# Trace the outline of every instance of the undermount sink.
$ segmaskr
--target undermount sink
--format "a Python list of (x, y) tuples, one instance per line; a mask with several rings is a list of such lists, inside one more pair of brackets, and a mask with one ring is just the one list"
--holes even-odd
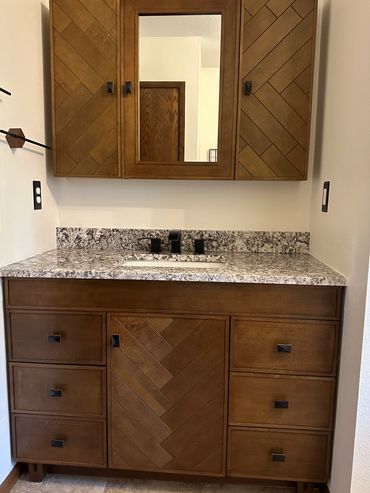
[(183, 260), (159, 260), (128, 260), (124, 262), (124, 266), (129, 267), (167, 268), (171, 268), (208, 269), (220, 269), (224, 267), (224, 262), (220, 261), (213, 262), (211, 261), (205, 261)]

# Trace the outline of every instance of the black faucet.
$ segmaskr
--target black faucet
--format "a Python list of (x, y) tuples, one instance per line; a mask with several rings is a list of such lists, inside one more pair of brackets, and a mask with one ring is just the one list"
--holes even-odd
[(181, 231), (179, 230), (171, 230), (169, 233), (168, 239), (170, 247), (170, 251), (171, 253), (180, 254), (181, 252)]

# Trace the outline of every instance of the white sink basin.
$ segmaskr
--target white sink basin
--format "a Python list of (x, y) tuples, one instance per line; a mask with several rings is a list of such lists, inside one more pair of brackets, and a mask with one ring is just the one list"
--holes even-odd
[(127, 267), (167, 268), (182, 268), (197, 269), (219, 269), (223, 268), (225, 264), (222, 262), (195, 261), (191, 260), (187, 261), (165, 260), (159, 260), (129, 260), (125, 261), (123, 265)]

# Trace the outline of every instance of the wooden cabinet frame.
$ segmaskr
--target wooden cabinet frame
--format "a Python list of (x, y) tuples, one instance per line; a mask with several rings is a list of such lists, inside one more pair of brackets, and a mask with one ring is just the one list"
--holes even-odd
[[(123, 37), (122, 44), (124, 51), (122, 55), (122, 81), (132, 81), (133, 93), (128, 95), (123, 95), (123, 101), (121, 115), (122, 122), (124, 178), (178, 179), (233, 179), (234, 172), (236, 129), (237, 99), (239, 80), (238, 67), (239, 47), (240, 4), (238, 0), (201, 0), (157, 0), (153, 6), (153, 0), (125, 0), (122, 4), (122, 14)], [(139, 99), (138, 89), (139, 85), (138, 76), (138, 19), (141, 14), (175, 15), (206, 14), (222, 14), (221, 64), (219, 130), (219, 164), (200, 163), (145, 163), (139, 161), (139, 150), (138, 117)]]

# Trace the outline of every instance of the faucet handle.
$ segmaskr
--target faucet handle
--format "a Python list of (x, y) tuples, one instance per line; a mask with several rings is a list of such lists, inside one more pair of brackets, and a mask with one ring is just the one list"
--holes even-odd
[(146, 237), (142, 237), (144, 238), (139, 238), (138, 241), (139, 242), (146, 240), (150, 241), (150, 252), (153, 253), (161, 253), (161, 246), (162, 242), (161, 238), (156, 238)]
[(212, 240), (210, 237), (209, 239), (205, 238), (199, 238), (194, 240), (194, 253), (197, 254), (205, 254), (205, 242), (209, 241), (213, 241)]

